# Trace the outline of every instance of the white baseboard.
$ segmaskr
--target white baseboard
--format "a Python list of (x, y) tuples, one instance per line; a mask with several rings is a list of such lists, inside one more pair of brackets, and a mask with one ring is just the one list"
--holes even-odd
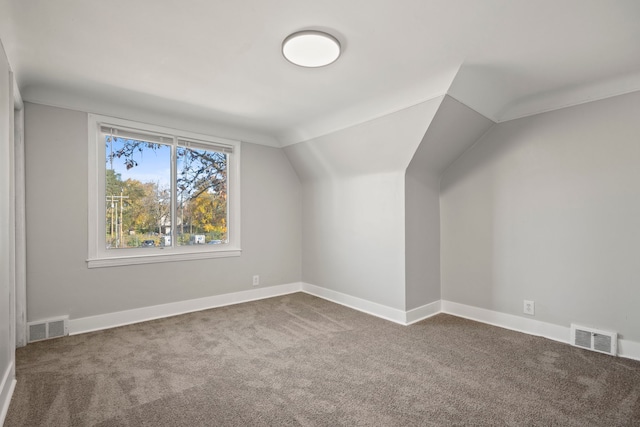
[(73, 335), (131, 324), (203, 310), (284, 295), (299, 292), (302, 286), (300, 282), (288, 284), (273, 286), (207, 297), (129, 310), (69, 320), (69, 334)]
[(14, 363), (12, 360), (11, 362), (5, 371), (0, 384), (0, 426), (4, 425), (5, 420), (16, 384), (16, 380), (14, 376)]
[(356, 297), (318, 286), (303, 282), (301, 291), (324, 299), (386, 320), (405, 325), (406, 323), (406, 312), (402, 310), (397, 309), (380, 304)]
[[(570, 328), (537, 320), (489, 310), (444, 300), (436, 301), (408, 311), (398, 309), (304, 282), (298, 282), (289, 284), (261, 288), (142, 308), (69, 320), (69, 334), (73, 335), (136, 323), (203, 310), (289, 294), (300, 291), (401, 325), (409, 325), (420, 321), (439, 313), (445, 313), (528, 334), (542, 337), (569, 344)], [(618, 345), (618, 356), (640, 360), (640, 343), (628, 340), (620, 339)]]
[(569, 342), (570, 332), (570, 328), (543, 322), (536, 320), (485, 309), (448, 301), (442, 299), (442, 312), (496, 326), (532, 335), (545, 337), (557, 341), (567, 343)]
[(526, 334), (539, 336), (566, 343), (569, 343), (569, 328), (564, 326), (560, 326), (547, 323), (541, 321), (485, 309), (450, 301), (442, 300), (442, 312), (467, 319), (469, 319), (518, 332), (522, 332)]
[(433, 302), (414, 309), (410, 310), (406, 312), (406, 325), (410, 325), (418, 322), (433, 316), (441, 312), (441, 300)]
[(425, 319), (441, 312), (440, 305), (440, 301), (436, 301), (409, 311), (404, 311), (339, 292), (307, 283), (303, 282), (301, 291), (320, 298), (390, 321), (403, 325), (409, 325)]
[[(449, 301), (441, 300), (442, 312), (488, 324), (532, 335), (544, 337), (553, 340), (568, 344), (570, 343), (570, 328), (563, 326), (548, 323), (536, 320), (466, 305)], [(618, 343), (618, 356), (636, 360), (640, 360), (640, 343), (628, 340), (620, 339)]]
[(618, 355), (623, 357), (640, 361), (640, 343), (628, 340), (622, 339), (618, 339)]
[(440, 312), (440, 300), (407, 312), (346, 294), (306, 283), (297, 282), (289, 284), (255, 289), (153, 306), (69, 320), (69, 334), (73, 335), (95, 331), (198, 311), (289, 294), (301, 291), (356, 310), (400, 324), (405, 325), (417, 322)]

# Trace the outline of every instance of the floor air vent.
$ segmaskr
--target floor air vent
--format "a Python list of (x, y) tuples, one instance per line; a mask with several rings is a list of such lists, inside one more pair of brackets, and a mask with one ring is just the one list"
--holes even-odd
[(28, 323), (28, 342), (34, 342), (68, 335), (68, 317), (64, 317), (56, 318), (35, 322)]
[(617, 353), (617, 333), (598, 330), (572, 324), (571, 327), (571, 344), (577, 347), (583, 348), (598, 352), (609, 354), (615, 356)]

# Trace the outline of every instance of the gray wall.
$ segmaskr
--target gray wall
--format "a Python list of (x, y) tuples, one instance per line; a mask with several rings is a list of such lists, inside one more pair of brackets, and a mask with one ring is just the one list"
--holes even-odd
[(406, 171), (405, 187), (406, 309), (410, 310), (441, 299), (440, 260), (440, 217), (439, 194), (440, 177), (449, 165), (489, 129), (493, 122), (449, 96), (445, 96), (430, 124)]
[[(11, 274), (13, 263), (11, 252), (13, 237), (11, 233), (13, 229), (11, 196), (12, 174), (11, 151), (13, 125), (12, 127), (13, 111), (12, 80), (10, 78), (10, 67), (1, 43), (0, 44), (0, 413), (7, 397), (8, 388), (14, 378), (13, 368), (14, 352), (14, 337), (12, 329), (14, 325), (14, 302), (12, 296), (14, 291)], [(6, 377), (6, 382), (2, 382)]]
[(301, 281), (301, 194), (300, 181), (281, 149), (246, 143), (242, 145), (241, 172), (242, 194), (242, 253), (240, 257), (105, 268), (88, 269), (85, 261), (87, 257), (87, 113), (27, 103), (25, 113), (27, 244), (27, 292), (29, 321), (68, 314), (71, 319), (251, 289), (252, 275), (259, 274), (262, 287)]
[(441, 219), (442, 299), (520, 316), (524, 299), (535, 300), (537, 320), (568, 326), (571, 322), (620, 332), (625, 339), (640, 341), (640, 285), (640, 92), (625, 95), (496, 125), (446, 171), (441, 182)]
[(315, 139), (287, 147), (285, 151), (300, 176), (303, 187), (303, 281), (400, 310), (405, 310), (405, 171), (442, 99), (437, 98), (386, 116)]

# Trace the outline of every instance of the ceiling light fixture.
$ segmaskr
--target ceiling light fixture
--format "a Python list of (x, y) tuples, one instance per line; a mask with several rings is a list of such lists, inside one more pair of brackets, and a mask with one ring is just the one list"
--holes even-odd
[(329, 34), (324, 32), (311, 30), (307, 30), (294, 33), (288, 36), (284, 41), (282, 45), (282, 52), (285, 58), (290, 62), (296, 65), (304, 67), (320, 67), (328, 65), (336, 61), (341, 53), (341, 47), (339, 42), (336, 38)]

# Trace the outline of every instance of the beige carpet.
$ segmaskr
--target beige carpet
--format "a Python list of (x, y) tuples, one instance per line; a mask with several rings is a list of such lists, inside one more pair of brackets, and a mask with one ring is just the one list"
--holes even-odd
[(578, 349), (570, 346), (442, 314), (406, 328), (305, 294), (296, 294), (29, 345), (17, 351), (17, 384), (5, 426), (317, 426), (360, 425), (383, 426), (640, 426), (640, 363)]

